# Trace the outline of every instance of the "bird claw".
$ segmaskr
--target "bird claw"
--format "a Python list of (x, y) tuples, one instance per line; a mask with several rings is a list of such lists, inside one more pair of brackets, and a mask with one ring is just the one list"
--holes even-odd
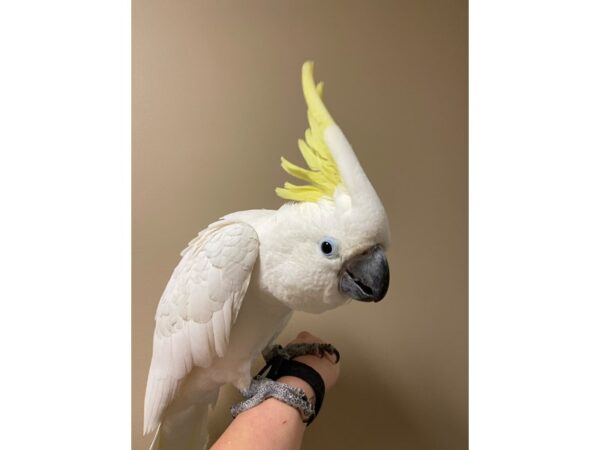
[(337, 364), (340, 359), (340, 353), (332, 344), (318, 343), (295, 343), (293, 344), (289, 344), (284, 347), (280, 345), (275, 345), (263, 352), (263, 356), (267, 364), (276, 357), (279, 356), (289, 360), (304, 355), (312, 355), (321, 358), (326, 354), (335, 355), (336, 358), (335, 363)]

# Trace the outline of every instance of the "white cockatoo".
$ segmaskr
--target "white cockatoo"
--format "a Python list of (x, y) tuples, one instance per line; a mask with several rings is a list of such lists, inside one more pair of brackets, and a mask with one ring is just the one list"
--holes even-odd
[(210, 225), (189, 243), (168, 283), (157, 307), (152, 359), (146, 389), (144, 411), (144, 434), (157, 432), (151, 448), (172, 450), (205, 448), (208, 442), (207, 423), (208, 409), (216, 400), (221, 386), (229, 382), (242, 391), (251, 383), (251, 364), (274, 340), (286, 325), (294, 310), (318, 313), (340, 306), (349, 300), (378, 301), (387, 293), (389, 272), (385, 251), (389, 244), (389, 229), (385, 210), (346, 138), (322, 103), (323, 84), (314, 85), (312, 61), (302, 66), (302, 86), (308, 109), (309, 126), (299, 148), (309, 168), (304, 169), (282, 158), (282, 167), (289, 174), (308, 183), (300, 186), (287, 183), (275, 193), (288, 201), (277, 210), (251, 210), (232, 213)]

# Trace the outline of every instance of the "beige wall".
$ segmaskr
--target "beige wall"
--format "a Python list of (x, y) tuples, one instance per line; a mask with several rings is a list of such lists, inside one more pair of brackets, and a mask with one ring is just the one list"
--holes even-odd
[[(307, 125), (300, 85), (300, 67), (305, 59), (316, 60), (316, 78), (325, 81), (325, 100), (335, 119), (345, 132), (386, 207), (392, 227), (391, 284), (387, 298), (379, 304), (355, 303), (320, 316), (297, 314), (279, 340), (283, 343), (304, 328), (336, 344), (344, 355), (341, 382), (328, 396), (321, 415), (306, 435), (304, 449), (465, 449), (467, 443), (467, 0), (360, 1), (133, 1), (133, 381), (132, 437), (135, 450), (148, 447), (150, 437), (141, 438), (143, 398), (150, 358), (154, 311), (162, 291), (187, 242), (201, 229), (225, 213), (252, 208), (277, 208), (281, 203), (273, 191), (287, 179), (278, 162), (281, 155), (297, 163), (301, 159), (295, 144)], [(228, 423), (227, 407), (236, 399), (232, 389), (223, 393), (211, 427), (218, 434)]]

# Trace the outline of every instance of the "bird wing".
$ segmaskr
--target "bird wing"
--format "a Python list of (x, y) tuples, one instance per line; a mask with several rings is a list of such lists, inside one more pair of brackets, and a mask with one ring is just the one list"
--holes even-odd
[(153, 353), (146, 391), (144, 413), (144, 434), (154, 431), (158, 425), (163, 412), (175, 395), (180, 384), (194, 366), (209, 367), (215, 358), (223, 357), (227, 349), (231, 328), (235, 321), (250, 281), (252, 270), (258, 254), (259, 243), (257, 234), (251, 226), (240, 222), (221, 220), (210, 225), (195, 238), (182, 253), (182, 258), (171, 277), (160, 300), (155, 317), (155, 329), (153, 343)]

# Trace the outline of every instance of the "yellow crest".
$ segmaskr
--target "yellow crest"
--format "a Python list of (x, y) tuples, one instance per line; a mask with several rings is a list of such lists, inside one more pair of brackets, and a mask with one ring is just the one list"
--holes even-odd
[(286, 182), (283, 187), (276, 188), (276, 194), (283, 199), (301, 202), (316, 202), (323, 197), (333, 198), (337, 186), (341, 184), (341, 178), (336, 164), (324, 139), (324, 130), (334, 122), (322, 101), (323, 89), (323, 81), (316, 86), (313, 78), (314, 62), (304, 62), (302, 69), (302, 82), (304, 95), (308, 109), (308, 117), (309, 127), (306, 131), (304, 140), (300, 139), (298, 143), (301, 153), (309, 169), (305, 169), (294, 164), (282, 157), (281, 162), (282, 168), (292, 176), (309, 183), (304, 185), (296, 185)]

